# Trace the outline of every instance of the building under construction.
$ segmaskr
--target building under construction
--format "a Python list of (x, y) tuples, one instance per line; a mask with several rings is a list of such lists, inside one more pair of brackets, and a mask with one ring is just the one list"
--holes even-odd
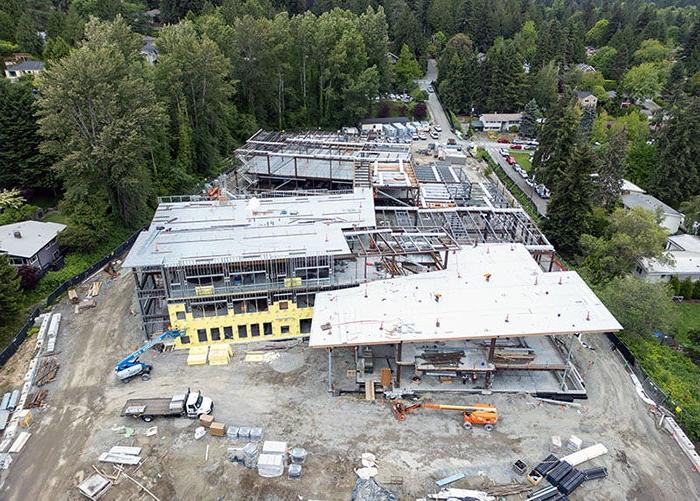
[[(449, 341), (475, 343), (466, 362), (455, 354), (423, 355), (417, 343), (359, 336), (355, 343), (318, 341), (330, 332), (338, 332), (332, 321), (322, 321), (314, 313), (320, 296), (325, 310), (330, 299), (333, 306), (342, 307), (343, 299), (359, 294), (366, 298), (382, 295), (375, 291), (398, 284), (410, 287), (443, 278), (473, 274), (469, 258), (496, 248), (493, 256), (503, 254), (502, 247), (518, 250), (502, 255), (518, 269), (552, 271), (554, 249), (522, 209), (509, 203), (506, 195), (485, 178), (470, 178), (464, 165), (415, 162), (408, 145), (386, 144), (327, 133), (289, 134), (258, 131), (237, 153), (238, 165), (202, 195), (161, 199), (150, 227), (139, 236), (123, 266), (132, 269), (140, 311), (147, 337), (173, 327), (185, 332), (176, 341), (176, 347), (311, 336), (311, 346), (326, 348), (352, 346), (359, 368), (356, 384), (373, 381), (383, 362), (371, 364), (372, 354), (382, 352), (381, 360), (394, 360), (398, 366), (414, 360), (416, 373), (426, 370), (421, 364), (450, 356), (459, 378), (488, 379), (499, 366), (494, 357), (498, 350), (531, 349), (512, 336), (487, 335), (493, 320), (486, 309), (475, 308), (472, 320), (484, 325), (483, 336), (459, 336)], [(546, 335), (569, 333), (573, 330), (539, 329), (533, 319), (533, 328), (522, 336), (540, 335), (531, 351), (540, 351), (539, 359), (526, 356), (528, 370), (565, 370), (565, 362), (544, 353), (556, 351), (556, 344)], [(466, 308), (483, 292), (476, 281), (455, 282), (471, 293), (457, 301)], [(373, 304), (388, 314), (397, 298), (385, 298)], [(437, 293), (452, 305), (462, 292)], [(592, 294), (579, 279), (577, 292)], [(420, 306), (401, 315), (421, 316)], [(420, 342), (443, 342), (442, 337), (426, 337)], [(450, 323), (449, 314), (429, 322)], [(391, 330), (396, 337), (405, 334), (402, 328)], [(509, 275), (502, 263), (499, 276)], [(518, 319), (514, 306), (512, 325)], [(359, 307), (350, 301), (346, 309)], [(566, 288), (550, 291), (556, 295)]]

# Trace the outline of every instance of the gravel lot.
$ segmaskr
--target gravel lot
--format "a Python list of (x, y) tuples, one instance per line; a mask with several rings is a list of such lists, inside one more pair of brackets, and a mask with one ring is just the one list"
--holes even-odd
[[(587, 339), (598, 349), (594, 352), (579, 347), (575, 357), (587, 380), (590, 399), (579, 409), (542, 404), (524, 395), (461, 396), (457, 395), (433, 396), (435, 401), (450, 403), (485, 401), (499, 406), (500, 422), (493, 432), (462, 430), (458, 413), (431, 411), (412, 413), (403, 424), (395, 421), (386, 403), (366, 402), (354, 396), (332, 397), (326, 391), (326, 354), (301, 344), (279, 351), (280, 358), (269, 363), (245, 363), (243, 346), (235, 346), (231, 365), (220, 367), (187, 367), (185, 351), (151, 356), (155, 367), (151, 381), (136, 380), (126, 385), (116, 381), (112, 370), (115, 362), (142, 342), (139, 319), (129, 312), (133, 305), (133, 281), (127, 274), (104, 285), (95, 309), (76, 315), (64, 301), (55, 308), (65, 314), (58, 345), (61, 367), (57, 380), (48, 386), (50, 392), (46, 407), (36, 411), (31, 440), (3, 477), (0, 499), (81, 499), (74, 485), (91, 473), (99, 455), (115, 444), (144, 446), (145, 463), (131, 474), (162, 500), (207, 499), (246, 500), (349, 499), (361, 453), (372, 452), (378, 456), (379, 482), (402, 481), (390, 487), (403, 499), (413, 499), (435, 490), (435, 480), (463, 470), (468, 476), (453, 487), (477, 487), (523, 481), (509, 467), (518, 457), (532, 465), (546, 456), (550, 436), (576, 434), (588, 445), (601, 441), (611, 452), (584, 466), (607, 466), (610, 477), (585, 484), (570, 498), (574, 500), (623, 500), (700, 499), (700, 477), (668, 436), (657, 430), (649, 413), (637, 397), (623, 366), (604, 338)], [(290, 446), (303, 446), (309, 453), (301, 480), (260, 478), (256, 472), (228, 462), (224, 454), (233, 441), (210, 436), (194, 441), (195, 422), (184, 418), (157, 421), (158, 435), (145, 438), (146, 423), (118, 417), (126, 398), (138, 396), (166, 396), (187, 388), (198, 389), (214, 399), (216, 419), (230, 424), (263, 426), (266, 439), (287, 441)], [(151, 499), (123, 476), (103, 500)], [(335, 368), (340, 378), (351, 365), (349, 353), (336, 353)], [(136, 435), (127, 439), (112, 428), (125, 425), (135, 427)]]

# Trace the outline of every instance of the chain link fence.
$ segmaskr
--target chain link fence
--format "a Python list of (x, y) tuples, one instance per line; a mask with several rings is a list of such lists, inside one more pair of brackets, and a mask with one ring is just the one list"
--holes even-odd
[[(141, 231), (141, 229), (133, 234), (119, 245), (109, 254), (102, 258), (87, 269), (65, 281), (47, 296), (45, 307), (49, 307), (63, 294), (71, 287), (89, 277), (132, 246)], [(24, 324), (19, 330), (17, 334), (11, 342), (0, 354), (0, 367), (4, 365), (16, 352), (26, 339), (29, 332), (34, 324), (35, 319), (42, 313), (42, 306), (38, 306), (32, 310)]]

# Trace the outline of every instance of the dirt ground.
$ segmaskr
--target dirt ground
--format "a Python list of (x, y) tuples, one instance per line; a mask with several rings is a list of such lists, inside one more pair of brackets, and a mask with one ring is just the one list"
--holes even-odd
[[(64, 301), (55, 308), (64, 314), (58, 345), (61, 367), (57, 380), (48, 386), (50, 392), (46, 407), (36, 411), (30, 440), (4, 476), (0, 499), (81, 499), (74, 485), (93, 472), (92, 464), (111, 474), (111, 466), (97, 463), (98, 455), (115, 445), (142, 445), (145, 463), (125, 470), (162, 500), (349, 500), (361, 452), (377, 454), (380, 483), (401, 482), (387, 486), (407, 501), (436, 490), (434, 481), (463, 470), (468, 475), (452, 487), (473, 487), (524, 481), (511, 471), (511, 464), (520, 457), (531, 466), (546, 456), (550, 435), (578, 435), (586, 446), (601, 441), (611, 452), (582, 466), (607, 466), (610, 477), (584, 484), (571, 496), (571, 500), (619, 500), (700, 499), (700, 478), (669, 436), (657, 430), (651, 416), (637, 397), (627, 374), (604, 338), (586, 339), (597, 348), (595, 352), (579, 347), (576, 358), (586, 378), (590, 399), (579, 409), (542, 404), (525, 395), (492, 395), (486, 396), (434, 395), (433, 400), (448, 403), (485, 401), (499, 406), (500, 420), (494, 432), (462, 430), (459, 413), (420, 411), (398, 424), (386, 404), (365, 402), (354, 396), (333, 397), (326, 392), (326, 355), (301, 344), (281, 352), (278, 359), (268, 363), (244, 362), (244, 346), (234, 346), (235, 355), (230, 366), (187, 367), (185, 351), (149, 356), (154, 365), (152, 381), (117, 382), (113, 370), (114, 363), (142, 342), (138, 318), (129, 312), (133, 305), (133, 282), (127, 274), (104, 285), (95, 309), (76, 315)], [(118, 416), (127, 397), (168, 396), (191, 386), (214, 399), (216, 420), (235, 425), (263, 427), (266, 439), (287, 441), (290, 447), (301, 446), (309, 452), (301, 480), (267, 479), (226, 459), (226, 447), (243, 444), (207, 435), (199, 441), (193, 438), (195, 422), (185, 418), (155, 420), (159, 434), (145, 437), (146, 423)], [(102, 500), (152, 499), (123, 476)], [(338, 376), (350, 368), (350, 353), (336, 353), (335, 365)], [(135, 428), (136, 434), (129, 439), (113, 429), (125, 425)]]

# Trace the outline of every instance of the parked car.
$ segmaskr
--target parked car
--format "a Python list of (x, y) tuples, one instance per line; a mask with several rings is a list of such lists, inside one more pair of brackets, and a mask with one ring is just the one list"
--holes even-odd
[(523, 145), (519, 144), (511, 144), (510, 147), (511, 149), (516, 150), (521, 150), (523, 149)]
[(526, 183), (529, 187), (534, 188), (535, 188), (535, 182), (531, 179), (533, 178), (527, 178), (526, 181)]
[(497, 140), (498, 143), (506, 144), (510, 143), (509, 139), (506, 137), (499, 137)]
[(433, 139), (439, 139), (439, 134), (435, 131), (431, 131), (430, 136)]
[(504, 157), (510, 156), (509, 155), (509, 151), (507, 149), (503, 148), (502, 147), (499, 151), (500, 155)]
[(413, 134), (412, 136), (412, 140), (415, 141), (420, 139), (418, 134)]
[(505, 157), (506, 162), (511, 166), (516, 164), (516, 162), (514, 158), (509, 155)]
[(456, 145), (456, 139), (454, 138), (448, 138), (447, 143), (449, 145)]
[(521, 168), (519, 171), (520, 176), (524, 179), (526, 179), (528, 178), (528, 174), (525, 170)]
[(433, 93), (434, 91), (434, 89), (432, 85), (430, 85), (427, 87), (427, 91), (430, 93)]
[(420, 140), (427, 140), (428, 138), (427, 134), (421, 133), (418, 135)]
[(435, 125), (434, 128), (435, 131), (439, 133), (440, 132), (442, 132), (442, 129), (440, 125)]

